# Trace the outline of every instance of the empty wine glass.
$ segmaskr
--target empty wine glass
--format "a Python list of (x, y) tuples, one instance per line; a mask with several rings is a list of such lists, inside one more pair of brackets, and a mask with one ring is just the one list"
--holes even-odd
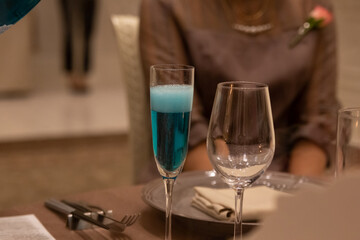
[(335, 167), (335, 177), (339, 177), (343, 172), (349, 171), (360, 170), (360, 107), (355, 107), (353, 108), (343, 108), (338, 111), (337, 134), (336, 154), (337, 154), (336, 162)]
[(190, 127), (190, 122), (193, 98), (194, 72), (194, 67), (185, 65), (171, 64), (150, 66), (150, 96), (151, 114), (152, 132), (153, 148), (155, 159), (159, 173), (163, 178), (165, 187), (166, 203), (166, 216), (165, 239), (171, 239), (171, 210), (173, 186), (176, 178), (180, 173), (183, 167), (187, 153), (188, 145), (188, 139)]
[(209, 157), (214, 168), (228, 185), (235, 190), (235, 207), (234, 240), (239, 229), (240, 235), (240, 240), (242, 237), (242, 207), (244, 188), (249, 187), (254, 181), (260, 177), (271, 163), (275, 149), (275, 140), (271, 107), (269, 93), (267, 85), (259, 83), (243, 82), (225, 82), (218, 84), (214, 101), (207, 137), (207, 149)]

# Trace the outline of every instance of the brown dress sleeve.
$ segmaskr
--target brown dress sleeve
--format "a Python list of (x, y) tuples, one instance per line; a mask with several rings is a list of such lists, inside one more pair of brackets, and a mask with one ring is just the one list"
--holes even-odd
[[(141, 5), (140, 12), (140, 51), (146, 84), (149, 85), (149, 69), (151, 65), (168, 63), (191, 64), (189, 59), (185, 41), (182, 32), (180, 25), (183, 23), (176, 16), (178, 12), (183, 11), (183, 9), (178, 9), (176, 5), (173, 1), (151, 0), (143, 0)], [(191, 148), (205, 140), (207, 132), (207, 124), (208, 120), (203, 116), (203, 108), (199, 99), (196, 89), (194, 91), (194, 99), (192, 113), (191, 127), (189, 143), (189, 148)], [(196, 80), (196, 68), (195, 70), (195, 82)]]
[(339, 104), (336, 97), (336, 91), (337, 67), (336, 44), (335, 20), (330, 25), (315, 31), (320, 31), (314, 63), (312, 78), (308, 83), (304, 92), (299, 101), (299, 114), (298, 118), (299, 126), (293, 134), (292, 139), (295, 142), (302, 138), (310, 140), (322, 147), (328, 154), (330, 157), (331, 146), (334, 145), (334, 139), (336, 139), (336, 127), (337, 111), (339, 108)]
[(186, 55), (185, 47), (181, 33), (178, 24), (177, 20), (174, 14), (174, 7), (171, 3), (171, 1), (153, 0), (143, 0), (140, 9), (140, 52), (142, 60), (143, 68), (147, 81), (149, 81), (149, 69), (151, 65), (158, 64), (164, 64), (175, 63), (188, 64), (188, 59)]

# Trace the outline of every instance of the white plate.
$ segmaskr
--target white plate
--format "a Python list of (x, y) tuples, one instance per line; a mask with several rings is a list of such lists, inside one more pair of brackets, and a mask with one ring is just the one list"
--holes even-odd
[[(224, 188), (228, 187), (216, 173), (212, 171), (207, 172), (199, 171), (194, 172), (185, 172), (179, 175), (175, 183), (173, 193), (172, 214), (184, 220), (196, 221), (198, 223), (206, 223), (208, 228), (210, 223), (219, 227), (226, 227), (226, 231), (233, 228), (233, 222), (217, 220), (191, 206), (191, 202), (194, 195), (193, 186), (200, 186), (216, 188)], [(316, 180), (284, 173), (269, 171), (262, 175), (253, 185), (264, 185), (282, 191), (290, 192), (295, 190), (308, 184), (321, 184), (322, 182)], [(165, 213), (165, 200), (164, 185), (162, 180), (159, 176), (159, 179), (154, 180), (144, 186), (142, 193), (142, 197), (145, 202), (152, 207)], [(244, 222), (244, 228), (259, 224), (254, 222)]]

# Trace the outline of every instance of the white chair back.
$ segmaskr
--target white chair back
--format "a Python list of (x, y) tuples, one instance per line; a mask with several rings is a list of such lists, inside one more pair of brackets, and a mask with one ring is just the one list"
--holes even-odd
[(149, 162), (155, 164), (153, 160), (153, 153), (151, 144), (150, 111), (149, 101), (147, 92), (149, 87), (145, 80), (143, 75), (140, 55), (139, 50), (139, 41), (138, 37), (139, 21), (139, 17), (132, 15), (112, 15), (111, 20), (114, 28), (119, 50), (122, 72), (122, 76), (125, 83), (127, 97), (130, 128), (129, 132), (131, 157), (132, 159), (134, 170), (134, 182), (137, 183), (144, 179), (143, 172), (149, 164)]

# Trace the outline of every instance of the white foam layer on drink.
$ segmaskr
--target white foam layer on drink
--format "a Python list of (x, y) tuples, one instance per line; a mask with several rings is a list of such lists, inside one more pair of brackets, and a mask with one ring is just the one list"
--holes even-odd
[(158, 85), (160, 86), (150, 87), (150, 96), (151, 110), (159, 112), (167, 113), (184, 112), (189, 112), (192, 110), (193, 94), (193, 87), (190, 85)]

